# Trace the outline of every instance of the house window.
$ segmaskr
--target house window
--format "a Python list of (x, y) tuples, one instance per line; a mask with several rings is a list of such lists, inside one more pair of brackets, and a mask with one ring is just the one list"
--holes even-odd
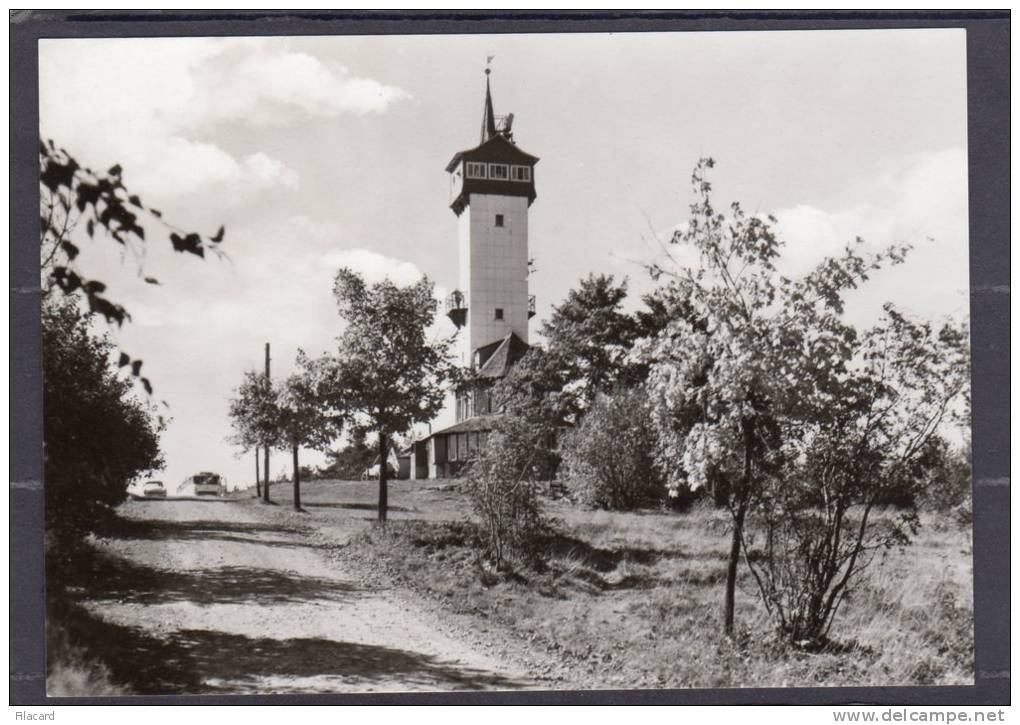
[(495, 227), (504, 227), (504, 214), (495, 214)]
[(495, 308), (494, 315), (494, 320), (504, 320), (504, 312), (503, 308)]
[(526, 166), (515, 165), (511, 167), (511, 177), (513, 181), (524, 182), (530, 182), (531, 179), (530, 174), (531, 168)]
[(507, 164), (498, 164), (490, 163), (488, 166), (488, 175), (490, 179), (499, 180), (507, 180), (509, 177), (509, 169)]
[(486, 164), (479, 162), (466, 162), (466, 174), (467, 178), (477, 178), (482, 179), (486, 178)]

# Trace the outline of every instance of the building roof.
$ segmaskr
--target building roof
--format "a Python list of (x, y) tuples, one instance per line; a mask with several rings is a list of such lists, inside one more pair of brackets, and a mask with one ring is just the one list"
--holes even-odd
[(530, 347), (512, 331), (502, 339), (478, 348), (475, 353), (479, 356), (479, 366), (476, 373), (481, 377), (490, 378), (501, 378), (506, 376), (512, 366), (518, 362), (529, 351)]
[(502, 414), (491, 414), (485, 415), (474, 416), (458, 422), (446, 428), (433, 432), (430, 437), (443, 434), (490, 431), (494, 428), (495, 421), (499, 419)]
[(539, 161), (538, 157), (528, 154), (502, 135), (498, 133), (474, 148), (460, 151), (456, 153), (446, 167), (446, 172), (453, 172), (462, 159), (473, 160), (481, 160), (497, 162), (516, 163), (532, 166)]

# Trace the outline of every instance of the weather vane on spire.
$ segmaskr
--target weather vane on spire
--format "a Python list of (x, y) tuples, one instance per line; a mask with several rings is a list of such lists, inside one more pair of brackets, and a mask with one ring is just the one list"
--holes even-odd
[(488, 55), (486, 61), (486, 67), (484, 72), (488, 76), (491, 72), (491, 68), (489, 67), (492, 61), (495, 57), (495, 55)]

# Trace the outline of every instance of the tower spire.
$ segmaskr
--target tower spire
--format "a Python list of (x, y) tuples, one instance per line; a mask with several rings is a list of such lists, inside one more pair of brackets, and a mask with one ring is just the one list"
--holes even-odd
[(486, 90), (480, 143), (484, 143), (492, 138), (497, 134), (496, 121), (492, 102), (490, 84), (489, 78), (491, 71), (489, 64), (494, 56), (489, 56), (485, 70), (486, 82)]

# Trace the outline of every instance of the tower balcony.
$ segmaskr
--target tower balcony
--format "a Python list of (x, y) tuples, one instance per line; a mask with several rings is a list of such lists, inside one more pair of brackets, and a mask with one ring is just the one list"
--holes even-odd
[(536, 315), (536, 299), (535, 295), (528, 295), (527, 315), (529, 320)]
[(463, 327), (466, 323), (467, 311), (467, 300), (465, 295), (459, 290), (454, 290), (445, 298), (445, 309), (447, 315), (457, 328)]

